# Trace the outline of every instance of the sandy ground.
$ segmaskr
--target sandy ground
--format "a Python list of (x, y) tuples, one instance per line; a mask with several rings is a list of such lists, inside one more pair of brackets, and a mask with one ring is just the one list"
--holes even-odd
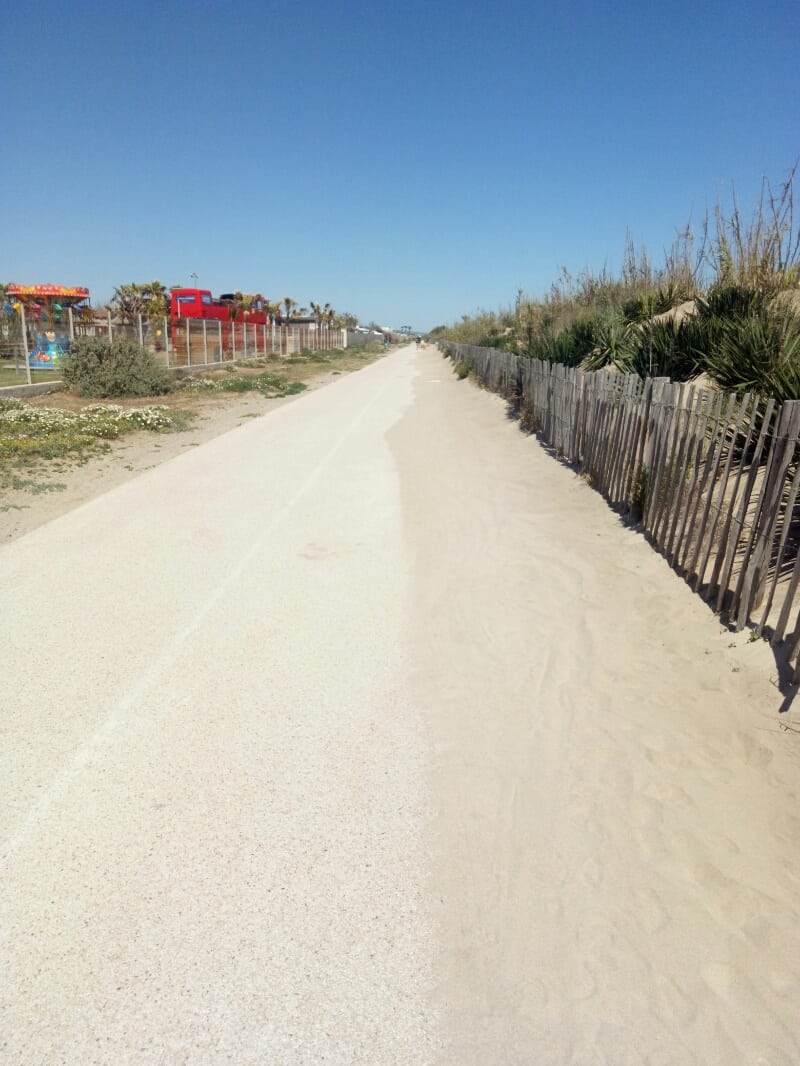
[(323, 1063), (565, 1066), (792, 1064), (800, 1061), (800, 828), (798, 735), (783, 728), (769, 647), (726, 632), (640, 537), (622, 527), (596, 494), (506, 419), (499, 399), (458, 380), (436, 352), (409, 349), (177, 456), (0, 548), (7, 630), (0, 648), (0, 675), (10, 679), (0, 760), (2, 1062)]
[(505, 419), (501, 400), (452, 379), (449, 365), (425, 358), (412, 412), (393, 431), (404, 491), (406, 532), (413, 559), (412, 621), (416, 686), (429, 730), (437, 799), (437, 849), (433, 892), (441, 901), (443, 955), (440, 994), (451, 1045), (443, 1061), (454, 1064), (705, 1064), (755, 1063), (786, 1066), (800, 1061), (797, 1005), (800, 1000), (800, 737), (781, 728), (775, 664), (766, 645), (728, 632), (639, 536), (621, 526), (596, 493)]

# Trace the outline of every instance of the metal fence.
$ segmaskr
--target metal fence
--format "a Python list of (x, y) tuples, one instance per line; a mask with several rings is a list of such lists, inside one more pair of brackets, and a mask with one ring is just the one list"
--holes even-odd
[(737, 631), (750, 624), (756, 635), (768, 636), (773, 646), (783, 645), (783, 653), (800, 679), (800, 414), (800, 401), (777, 402), (753, 393), (726, 394), (696, 385), (602, 371), (591, 373), (491, 349), (448, 343), (442, 345), (453, 362), (464, 364), (484, 386), (511, 400), (526, 427), (539, 433), (555, 452), (575, 464), (593, 487), (643, 531), (688, 582)]
[(342, 329), (312, 324), (264, 324), (210, 320), (183, 319), (171, 326), (167, 318), (152, 319), (139, 316), (133, 321), (124, 322), (114, 318), (110, 312), (77, 312), (69, 308), (57, 320), (39, 321), (25, 316), (25, 312), (0, 315), (0, 387), (58, 380), (61, 375), (61, 363), (77, 337), (94, 337), (112, 340), (124, 339), (134, 342), (149, 350), (168, 368), (210, 366), (242, 360), (273, 357), (285, 358), (307, 350), (327, 350), (362, 343), (361, 336)]

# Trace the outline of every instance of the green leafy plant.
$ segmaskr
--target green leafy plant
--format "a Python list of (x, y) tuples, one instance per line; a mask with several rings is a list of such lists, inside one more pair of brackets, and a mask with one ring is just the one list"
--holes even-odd
[(611, 365), (627, 370), (635, 349), (635, 341), (631, 328), (620, 311), (611, 309), (596, 316), (592, 324), (591, 337), (591, 349), (583, 361), (583, 369), (596, 370)]
[(633, 524), (640, 522), (646, 513), (650, 489), (650, 475), (648, 469), (643, 465), (638, 467), (633, 476), (630, 493), (630, 519)]
[(171, 391), (172, 385), (169, 375), (150, 352), (138, 345), (124, 340), (110, 341), (98, 338), (77, 338), (73, 343), (69, 355), (65, 357), (63, 364), (63, 376), (65, 383), (76, 389), (80, 395), (101, 398), (154, 396)]
[(704, 354), (708, 347), (705, 323), (693, 317), (686, 317), (681, 320), (670, 318), (651, 319), (638, 327), (633, 337), (635, 343), (625, 368), (642, 376), (669, 377), (678, 381), (683, 381), (697, 375), (704, 367)]
[(756, 313), (720, 321), (716, 332), (714, 348), (706, 356), (707, 370), (721, 387), (742, 392), (750, 390), (774, 397), (778, 401), (800, 398), (800, 316), (788, 309), (761, 307)]

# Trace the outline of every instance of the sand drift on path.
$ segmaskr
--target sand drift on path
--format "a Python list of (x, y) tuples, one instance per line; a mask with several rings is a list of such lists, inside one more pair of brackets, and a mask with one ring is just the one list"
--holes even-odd
[(414, 407), (394, 432), (413, 575), (411, 603), (416, 691), (430, 734), (438, 812), (433, 895), (441, 898), (444, 951), (441, 992), (453, 1063), (609, 1064), (792, 1063), (800, 1061), (797, 1005), (800, 1000), (800, 829), (798, 737), (778, 728), (780, 695), (768, 680), (776, 671), (767, 646), (728, 633), (640, 537), (622, 527), (597, 494), (507, 419), (501, 400), (453, 378), (448, 362), (422, 357)]
[(795, 1019), (800, 995), (799, 737), (780, 728), (769, 648), (728, 634), (640, 537), (625, 529), (589, 488), (507, 420), (500, 400), (457, 379), (437, 352), (408, 349), (183, 454), (0, 549), (6, 627), (0, 658), (5, 694), (0, 755), (0, 985), (2, 1062), (438, 1064), (442, 1066), (796, 1063), (800, 1055)]

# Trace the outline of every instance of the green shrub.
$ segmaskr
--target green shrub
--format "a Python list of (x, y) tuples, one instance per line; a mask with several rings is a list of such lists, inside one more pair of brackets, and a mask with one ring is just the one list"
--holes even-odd
[(561, 364), (570, 367), (578, 366), (592, 352), (594, 332), (594, 318), (582, 315), (561, 328), (550, 325), (543, 327), (528, 348), (526, 354), (533, 358)]
[(671, 318), (650, 320), (640, 325), (635, 333), (636, 345), (626, 368), (642, 377), (669, 377), (677, 381), (684, 381), (696, 376), (705, 366), (705, 355), (709, 346), (706, 322), (694, 317), (687, 317), (680, 321)]
[(468, 377), (470, 370), (470, 366), (468, 362), (464, 361), (460, 361), (454, 366), (454, 371), (458, 379), (462, 380)]
[(596, 315), (592, 323), (591, 336), (591, 349), (583, 362), (583, 368), (587, 370), (598, 370), (609, 365), (615, 366), (627, 372), (636, 347), (633, 331), (620, 310), (610, 309)]
[(656, 289), (637, 294), (625, 300), (620, 307), (626, 321), (630, 323), (644, 322), (656, 315), (664, 313), (693, 298), (695, 294), (695, 290), (687, 284), (682, 284), (675, 280), (668, 280)]
[(648, 470), (644, 465), (638, 467), (633, 475), (630, 492), (630, 519), (633, 524), (641, 523), (647, 508), (650, 492), (650, 475)]
[(63, 361), (63, 380), (84, 396), (101, 398), (120, 397), (142, 397), (162, 394), (170, 391), (172, 386), (170, 376), (149, 351), (129, 341), (110, 341), (98, 338), (77, 338), (72, 344), (70, 353)]
[(739, 284), (724, 284), (718, 283), (711, 286), (706, 293), (697, 298), (697, 311), (700, 318), (704, 320), (747, 316), (758, 312), (768, 303), (760, 292), (750, 287)]
[(800, 398), (800, 316), (786, 309), (772, 309), (762, 306), (757, 312), (720, 321), (715, 331), (715, 345), (706, 357), (706, 370), (722, 388), (744, 392), (749, 390), (773, 397), (779, 402)]

